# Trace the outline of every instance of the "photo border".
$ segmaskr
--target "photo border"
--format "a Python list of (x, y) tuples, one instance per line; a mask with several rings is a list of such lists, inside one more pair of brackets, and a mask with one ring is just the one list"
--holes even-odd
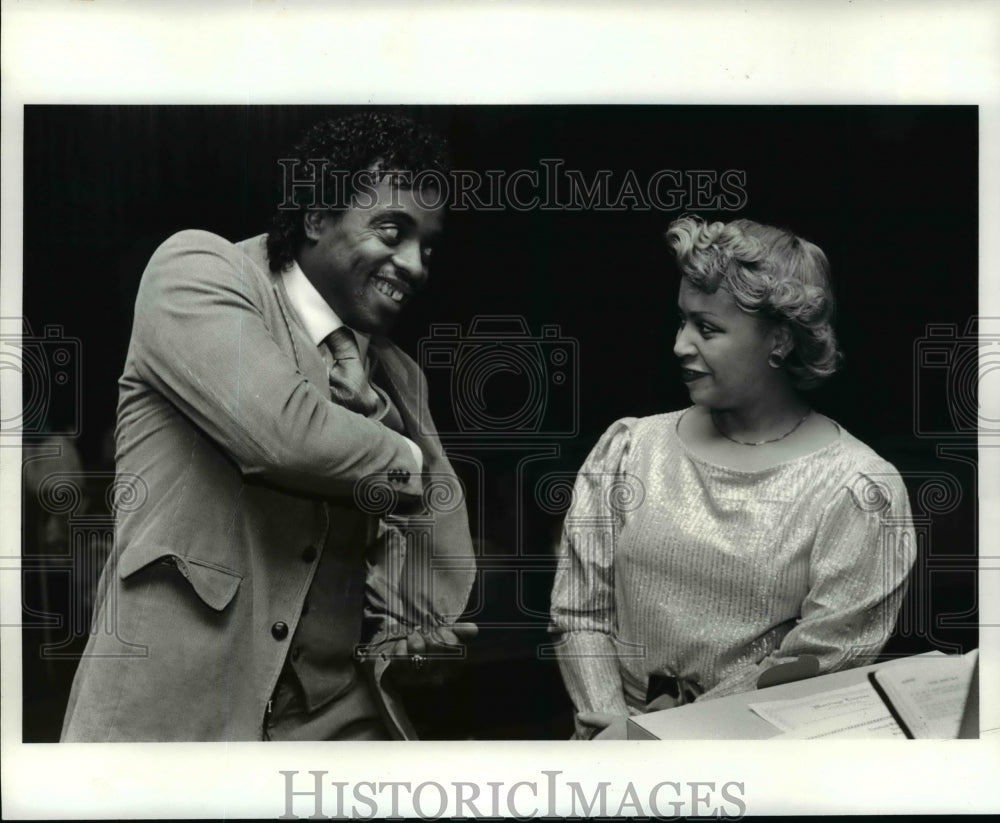
[[(611, 3), (374, 5), (361, 12), (349, 6), (301, 2), (127, 4), (37, 1), (31, 4), (3, 2), (2, 179), (2, 314), (21, 315), (23, 105), (29, 103), (511, 103), (913, 104), (970, 103), (980, 106), (980, 315), (1000, 317), (1000, 56), (995, 48), (1000, 9), (985, 3), (786, 2), (689, 4)], [(545, 771), (561, 771), (560, 780), (650, 787), (662, 781), (742, 781), (748, 814), (1000, 811), (998, 695), (985, 688), (981, 699), (982, 740), (938, 743), (881, 741), (769, 742), (765, 758), (757, 741), (663, 743), (662, 757), (649, 757), (649, 743), (476, 742), (474, 759), (468, 743), (366, 744), (22, 744), (18, 576), (5, 565), (0, 580), (0, 647), (3, 657), (0, 691), (4, 814), (9, 818), (176, 817), (278, 817), (284, 810), (282, 770), (326, 770), (339, 781), (434, 780), (489, 782), (545, 781)], [(995, 444), (980, 442), (980, 638), (982, 683), (999, 683), (1000, 454)], [(19, 448), (0, 448), (0, 500), (4, 556), (19, 555)], [(3, 373), (4, 406), (20, 396), (20, 383)], [(980, 403), (997, 408), (993, 395)]]

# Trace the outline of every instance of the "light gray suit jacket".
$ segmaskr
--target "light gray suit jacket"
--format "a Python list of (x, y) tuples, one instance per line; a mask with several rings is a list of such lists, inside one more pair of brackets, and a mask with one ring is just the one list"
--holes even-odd
[[(425, 487), (405, 438), (388, 429), (330, 401), (326, 365), (291, 308), (280, 278), (268, 269), (263, 235), (236, 245), (208, 232), (183, 231), (168, 239), (153, 255), (140, 283), (129, 351), (120, 385), (117, 433), (117, 542), (102, 579), (91, 636), (73, 685), (63, 731), (63, 740), (261, 740), (266, 706), (283, 665), (317, 564), (302, 561), (303, 546), (323, 547), (340, 509), (377, 506), (387, 498), (418, 502)], [(408, 520), (371, 516), (369, 535), (384, 555), (373, 577), (379, 590), (372, 607), (381, 624), (376, 640), (408, 629), (391, 616), (405, 614), (437, 624), (453, 622), (464, 608), (475, 572), (467, 518), (457, 480), (430, 422), (423, 374), (414, 362), (386, 339), (371, 339), (380, 367), (373, 377), (396, 402), (408, 434), (425, 453), (425, 474), (450, 503), (419, 519), (422, 532), (432, 534), (433, 550), (402, 559)], [(396, 703), (386, 698), (389, 715), (400, 729), (408, 726)]]

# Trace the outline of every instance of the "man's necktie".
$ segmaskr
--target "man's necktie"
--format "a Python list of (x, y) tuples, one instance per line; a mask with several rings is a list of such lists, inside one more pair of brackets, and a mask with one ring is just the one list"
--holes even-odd
[(378, 396), (370, 384), (361, 360), (358, 346), (352, 331), (342, 325), (323, 340), (330, 358), (326, 358), (331, 396), (335, 402), (355, 412), (369, 417), (373, 416), (379, 405)]

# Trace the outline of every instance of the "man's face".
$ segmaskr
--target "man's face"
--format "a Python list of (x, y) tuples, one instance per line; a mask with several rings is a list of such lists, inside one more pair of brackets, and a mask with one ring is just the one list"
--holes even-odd
[(352, 205), (341, 213), (310, 213), (305, 219), (306, 244), (298, 259), (304, 273), (344, 323), (355, 330), (370, 334), (387, 334), (403, 308), (426, 283), (431, 252), (442, 231), (444, 210), (437, 190), (413, 191), (401, 187), (391, 177), (383, 177), (375, 186), (367, 188), (352, 200)]

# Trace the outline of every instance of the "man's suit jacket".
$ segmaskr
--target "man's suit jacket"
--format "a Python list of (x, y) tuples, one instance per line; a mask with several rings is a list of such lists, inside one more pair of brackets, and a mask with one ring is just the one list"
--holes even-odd
[[(129, 351), (120, 385), (117, 432), (117, 543), (101, 580), (91, 637), (73, 685), (63, 731), (63, 740), (261, 740), (266, 706), (279, 675), (318, 562), (303, 562), (323, 550), (328, 530), (337, 528), (337, 511), (358, 510), (358, 483), (381, 484), (368, 499), (384, 494), (418, 502), (425, 484), (403, 436), (330, 402), (325, 363), (294, 313), (279, 277), (268, 270), (263, 235), (236, 245), (207, 232), (184, 231), (168, 239), (153, 255), (140, 284)], [(463, 611), (475, 572), (465, 505), (451, 505), (433, 514), (433, 569), (407, 570), (406, 579), (422, 581), (423, 590), (399, 592), (400, 563), (385, 564), (374, 577), (383, 588), (373, 602), (396, 615), (418, 607), (421, 619), (438, 624), (452, 622)], [(414, 362), (390, 342), (376, 337), (370, 343), (380, 365), (373, 377), (396, 402), (408, 434), (424, 451), (426, 476), (457, 490), (457, 479), (430, 424), (423, 373)], [(382, 621), (379, 639), (400, 630), (391, 617)], [(374, 514), (369, 524), (372, 541), (386, 528)], [(399, 536), (407, 521), (391, 517), (396, 523), (382, 536)]]

